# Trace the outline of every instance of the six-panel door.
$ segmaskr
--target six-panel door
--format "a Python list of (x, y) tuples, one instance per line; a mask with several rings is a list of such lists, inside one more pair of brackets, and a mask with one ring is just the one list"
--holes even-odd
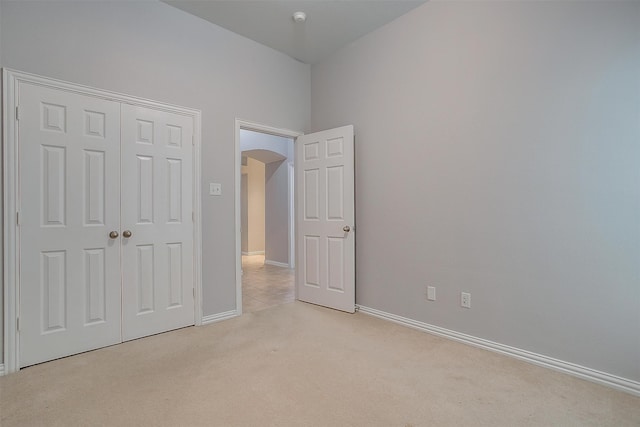
[(122, 225), (124, 232), (132, 232), (130, 237), (123, 236), (123, 341), (194, 324), (193, 268), (192, 161), (192, 151), (193, 121), (191, 117), (130, 105), (122, 105), (122, 162), (123, 167), (122, 212)]
[(119, 230), (120, 220), (120, 104), (114, 102), (24, 83), (20, 88), (19, 152), (20, 240), (20, 367), (120, 342), (121, 309), (120, 276), (120, 241), (109, 237), (109, 232)]
[(339, 128), (319, 132), (298, 137), (295, 144), (296, 168), (297, 227), (296, 242), (297, 257), (296, 264), (296, 286), (298, 299), (320, 305), (353, 313), (355, 309), (355, 248), (354, 225), (355, 214), (354, 199), (354, 148), (353, 125)]

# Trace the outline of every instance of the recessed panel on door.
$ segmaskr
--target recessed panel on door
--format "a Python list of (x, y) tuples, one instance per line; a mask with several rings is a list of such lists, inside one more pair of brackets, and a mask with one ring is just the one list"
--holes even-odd
[(105, 180), (105, 151), (84, 150), (84, 201), (83, 205), (84, 209), (84, 225), (95, 225), (99, 226), (104, 225), (106, 198), (105, 189), (106, 185)]
[(342, 237), (327, 237), (327, 268), (328, 272), (327, 277), (327, 289), (335, 291), (344, 292), (345, 279), (344, 275), (345, 239)]
[(167, 199), (168, 203), (167, 211), (168, 215), (167, 220), (171, 223), (180, 223), (182, 220), (182, 160), (169, 158), (167, 161), (167, 184), (168, 186), (166, 190), (168, 195)]
[(167, 268), (167, 274), (169, 281), (168, 292), (169, 290), (169, 308), (182, 306), (183, 290), (183, 279), (182, 270), (183, 266), (182, 249), (182, 243), (167, 243), (167, 250), (168, 257)]
[(326, 172), (327, 181), (326, 190), (326, 202), (327, 210), (326, 217), (328, 221), (344, 221), (344, 166), (337, 166), (327, 167)]
[(320, 220), (319, 211), (320, 204), (319, 195), (319, 170), (317, 169), (304, 170), (303, 180), (303, 184), (305, 191), (305, 197), (303, 201), (304, 211), (304, 216), (305, 220)]
[(154, 159), (152, 156), (138, 155), (136, 164), (137, 174), (136, 186), (138, 199), (137, 204), (137, 210), (138, 214), (137, 221), (138, 224), (149, 223), (153, 223), (154, 203)]
[(137, 292), (137, 315), (154, 311), (154, 267), (155, 263), (154, 254), (154, 245), (138, 245), (136, 249), (137, 261), (137, 278), (136, 282)]
[(41, 164), (41, 175), (42, 185), (38, 191), (42, 196), (41, 206), (43, 225), (50, 226), (61, 226), (65, 224), (65, 213), (67, 204), (66, 193), (66, 182), (67, 178), (66, 161), (66, 147), (42, 145), (40, 154)]
[(105, 126), (106, 118), (104, 113), (96, 111), (85, 110), (85, 135), (94, 137), (99, 138), (105, 138)]
[(321, 267), (320, 256), (320, 236), (311, 236), (309, 235), (304, 237), (304, 263), (302, 264), (304, 267), (304, 286), (320, 287), (320, 271)]
[(67, 274), (66, 251), (50, 251), (41, 253), (41, 266), (40, 264), (41, 278), (42, 330), (43, 334), (66, 329), (67, 299)]
[(106, 321), (106, 286), (105, 255), (105, 248), (97, 249), (85, 249), (84, 253), (85, 291), (86, 298), (85, 307), (85, 324), (99, 323)]

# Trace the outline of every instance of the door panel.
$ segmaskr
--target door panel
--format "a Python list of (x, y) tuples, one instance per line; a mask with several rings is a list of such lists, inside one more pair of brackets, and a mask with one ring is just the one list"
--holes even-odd
[(194, 324), (193, 269), (192, 169), (193, 155), (192, 139), (193, 131), (193, 120), (189, 117), (137, 106), (122, 105), (122, 159), (123, 175), (122, 202), (122, 231), (131, 231), (131, 237), (123, 237), (123, 341)]
[(120, 228), (120, 104), (22, 82), (19, 88), (21, 118), (19, 122), (20, 249), (20, 367), (120, 342), (121, 303), (120, 280), (120, 242), (109, 238), (109, 232)]
[(349, 312), (355, 312), (355, 247), (354, 224), (355, 217), (354, 196), (354, 142), (352, 125), (298, 137), (295, 144), (296, 160), (297, 235), (296, 239), (297, 255), (296, 283), (298, 299), (316, 304)]

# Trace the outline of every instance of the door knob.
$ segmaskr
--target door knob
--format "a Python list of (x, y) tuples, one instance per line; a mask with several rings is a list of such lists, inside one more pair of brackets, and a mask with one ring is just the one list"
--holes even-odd
[(109, 233), (109, 237), (112, 239), (116, 239), (119, 235), (120, 234), (116, 231), (112, 231)]
[(130, 238), (132, 236), (132, 232), (129, 230), (125, 230), (123, 233), (123, 237), (128, 238)]
[(344, 232), (350, 232), (350, 230), (351, 230), (349, 226), (347, 225), (348, 226), (344, 226), (343, 229)]

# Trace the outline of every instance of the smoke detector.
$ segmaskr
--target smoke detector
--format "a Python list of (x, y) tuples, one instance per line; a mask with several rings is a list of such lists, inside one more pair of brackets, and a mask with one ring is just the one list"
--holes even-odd
[(292, 15), (293, 20), (297, 23), (302, 23), (306, 21), (306, 15), (304, 12), (300, 11), (296, 12)]

